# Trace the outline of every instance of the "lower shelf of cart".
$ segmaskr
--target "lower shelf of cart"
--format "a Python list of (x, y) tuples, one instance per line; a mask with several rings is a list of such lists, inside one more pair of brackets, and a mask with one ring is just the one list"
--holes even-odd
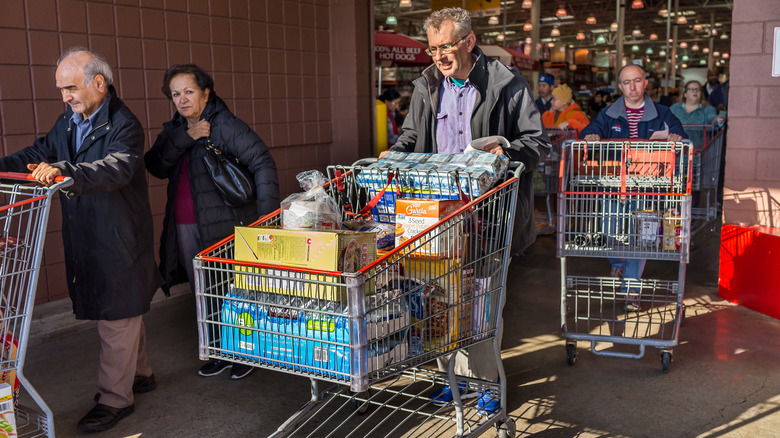
[[(367, 392), (352, 394), (346, 386), (336, 385), (320, 393), (320, 400), (310, 402), (293, 417), (274, 436), (278, 436), (341, 437), (451, 437), (457, 434), (456, 410), (452, 402), (439, 407), (431, 403), (430, 395), (447, 384), (446, 374), (427, 369), (415, 368), (390, 379), (370, 386)], [(479, 396), (462, 400), (464, 423), (464, 436), (475, 437), (480, 436), (504, 418), (505, 414), (501, 409), (488, 415), (480, 409)], [(460, 381), (464, 381), (475, 394), (490, 394), (481, 402), (500, 401), (500, 388), (498, 384), (458, 377)]]

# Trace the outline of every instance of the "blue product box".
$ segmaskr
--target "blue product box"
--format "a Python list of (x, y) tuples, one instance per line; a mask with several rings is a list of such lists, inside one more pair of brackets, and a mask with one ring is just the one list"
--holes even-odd
[(305, 317), (302, 311), (279, 308), (270, 305), (268, 312), (259, 324), (260, 328), (267, 331), (265, 335), (264, 356), (274, 365), (301, 370), (309, 370), (309, 368), (301, 365), (308, 365), (305, 341), (299, 338), (305, 336)]
[(258, 330), (258, 322), (264, 318), (257, 304), (235, 300), (240, 297), (230, 291), (223, 303), (221, 317), (223, 323), (246, 327), (241, 328), (224, 325), (220, 325), (220, 344), (222, 348), (241, 357), (257, 361), (264, 356), (264, 333)]

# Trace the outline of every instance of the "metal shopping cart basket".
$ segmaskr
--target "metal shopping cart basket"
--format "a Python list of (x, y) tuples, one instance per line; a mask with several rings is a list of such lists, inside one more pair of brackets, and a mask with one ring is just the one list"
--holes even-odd
[[(332, 166), (327, 169), (332, 180), (326, 190), (344, 211), (371, 210), (372, 201), (385, 196), (460, 199), (458, 209), (429, 228), (354, 272), (299, 269), (281, 265), (235, 261), (236, 246), (247, 243), (232, 235), (195, 257), (200, 359), (217, 358), (311, 378), (312, 399), (271, 436), (478, 436), (496, 426), (501, 436), (514, 436), (514, 424), (506, 411), (506, 383), (495, 333), (504, 298), (518, 182), (515, 176), (486, 191), (468, 174), (425, 172), (387, 168), (375, 175), (365, 160), (349, 166)], [(491, 342), (500, 376), (498, 383), (455, 377), (451, 360), (447, 374), (421, 365), (480, 342)], [(428, 397), (432, 391), (445, 385), (466, 385), (501, 402), (499, 410), (484, 416), (477, 400), (462, 401), (455, 390), (453, 403), (433, 407)], [(263, 218), (254, 225), (275, 226), (281, 222), (278, 212)], [(425, 180), (424, 189), (413, 184)], [(321, 390), (320, 383), (328, 383), (329, 388)]]
[(684, 124), (683, 127), (693, 143), (693, 157), (692, 190), (693, 195), (692, 220), (700, 220), (701, 222), (692, 232), (692, 236), (718, 218), (718, 212), (720, 208), (720, 203), (718, 194), (722, 159), (725, 137), (725, 129), (709, 124)]
[(546, 131), (550, 140), (552, 147), (549, 155), (539, 162), (534, 172), (534, 194), (538, 196), (545, 196), (546, 202), (546, 226), (537, 226), (537, 235), (548, 234), (554, 232), (556, 228), (555, 221), (555, 216), (552, 209), (551, 198), (557, 193), (559, 181), (559, 168), (562, 146), (564, 142), (575, 140), (577, 136), (576, 130), (569, 128), (565, 129), (551, 128), (547, 127)]
[[(52, 197), (57, 190), (70, 186), (73, 181), (69, 178), (58, 177), (57, 181), (52, 187), (43, 187), (31, 180), (31, 174), (2, 172), (0, 176), (0, 332), (3, 346), (0, 352), (0, 375), (13, 389), (13, 399), (0, 401), (0, 412), (15, 411), (16, 432), (21, 436), (54, 436), (52, 411), (23, 374), (31, 321)], [(22, 388), (38, 407), (26, 407), (18, 403)], [(0, 418), (0, 429), (7, 429), (9, 418)]]
[[(594, 354), (617, 357), (642, 358), (647, 345), (661, 349), (662, 370), (668, 372), (673, 347), (677, 344), (680, 324), (684, 316), (683, 295), (686, 264), (689, 258), (691, 211), (691, 146), (688, 142), (611, 141), (567, 143), (564, 147), (561, 166), (557, 252), (561, 260), (562, 281), (561, 290), (561, 326), (566, 343), (567, 361), (573, 366), (577, 359), (576, 341), (589, 341)], [(647, 259), (677, 262), (678, 266), (674, 279), (622, 278), (574, 274), (578, 257), (592, 257), (626, 259)], [(638, 346), (638, 353), (603, 348), (605, 344)]]

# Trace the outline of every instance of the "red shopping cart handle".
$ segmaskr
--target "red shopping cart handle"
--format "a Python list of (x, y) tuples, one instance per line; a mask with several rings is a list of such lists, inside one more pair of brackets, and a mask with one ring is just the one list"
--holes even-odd
[[(32, 174), (28, 173), (12, 172), (0, 172), (0, 179), (7, 179), (20, 180), (35, 181), (35, 178), (33, 178)], [(55, 176), (55, 182), (61, 182), (65, 180), (66, 176)]]

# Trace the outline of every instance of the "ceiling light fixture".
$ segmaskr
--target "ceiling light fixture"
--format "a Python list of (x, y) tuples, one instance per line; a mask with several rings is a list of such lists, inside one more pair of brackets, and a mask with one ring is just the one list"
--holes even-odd
[(554, 45), (554, 42), (550, 42), (546, 45), (551, 48), (554, 47), (555, 43)]
[(531, 9), (533, 5), (533, 4), (532, 0), (523, 0), (521, 7), (524, 9)]
[(683, 15), (679, 15), (679, 16), (677, 19), (677, 23), (680, 24), (687, 24), (687, 18)]
[(412, 7), (412, 0), (400, 0), (399, 3), (399, 7)]
[(713, 54), (714, 57), (720, 57), (721, 55), (722, 54), (718, 51), (714, 51)]
[(730, 54), (726, 52), (725, 52), (721, 55), (722, 57), (723, 58), (728, 59), (730, 56)]
[(596, 17), (592, 15), (586, 18), (586, 24), (591, 25), (595, 25), (597, 22)]
[(497, 25), (499, 24), (499, 20), (498, 16), (491, 16), (490, 18), (489, 16), (488, 24), (491, 25)]
[(560, 18), (563, 17), (567, 16), (568, 14), (564, 6), (563, 5), (559, 5), (561, 6), (556, 10), (555, 15)]
[(700, 50), (700, 46), (699, 48), (698, 44), (694, 43), (692, 47), (691, 45), (691, 50), (694, 51), (698, 51)]
[(666, 56), (666, 54), (665, 50), (660, 50), (659, 52), (659, 56)]
[(386, 24), (389, 25), (397, 25), (397, 19), (395, 16), (391, 15), (386, 18)]
[(634, 45), (631, 47), (631, 51), (634, 52), (638, 52), (640, 49), (638, 45)]
[(560, 30), (556, 27), (555, 27), (551, 30), (551, 34), (549, 34), (553, 37), (557, 37), (560, 36)]
[(652, 55), (654, 52), (652, 48), (648, 47), (645, 52), (648, 55)]
[(575, 39), (576, 38), (578, 40), (584, 40), (586, 38), (584, 33), (583, 31), (579, 31), (576, 35)]
[(631, 4), (631, 8), (634, 9), (643, 9), (645, 5), (644, 4), (642, 0), (633, 0)]
[(654, 41), (657, 40), (658, 40), (658, 35), (654, 33), (652, 33), (651, 35), (650, 33), (649, 39)]
[(614, 22), (610, 24), (610, 30), (613, 31), (617, 31), (618, 27), (618, 24), (615, 22)]
[(527, 32), (529, 32), (533, 30), (533, 26), (531, 23), (527, 22), (523, 25), (523, 30)]
[(708, 54), (710, 51), (711, 50), (707, 47), (704, 47), (702, 50), (702, 51), (704, 54)]
[(496, 37), (498, 41), (504, 41), (505, 38), (504, 34), (498, 34), (497, 37)]
[(637, 28), (633, 30), (632, 33), (633, 36), (638, 38), (639, 37), (643, 34), (642, 33), (640, 29)]
[(669, 13), (667, 9), (661, 9), (658, 11), (658, 15), (661, 16), (666, 17), (670, 14)]
[(697, 32), (702, 31), (703, 27), (701, 24), (697, 23), (693, 25), (693, 30)]
[(729, 36), (727, 34), (723, 33), (722, 35), (721, 33), (720, 39), (724, 39), (724, 40), (729, 38)]
[(688, 47), (688, 46), (687, 42), (683, 41), (684, 42), (680, 42), (679, 47), (684, 49)]

